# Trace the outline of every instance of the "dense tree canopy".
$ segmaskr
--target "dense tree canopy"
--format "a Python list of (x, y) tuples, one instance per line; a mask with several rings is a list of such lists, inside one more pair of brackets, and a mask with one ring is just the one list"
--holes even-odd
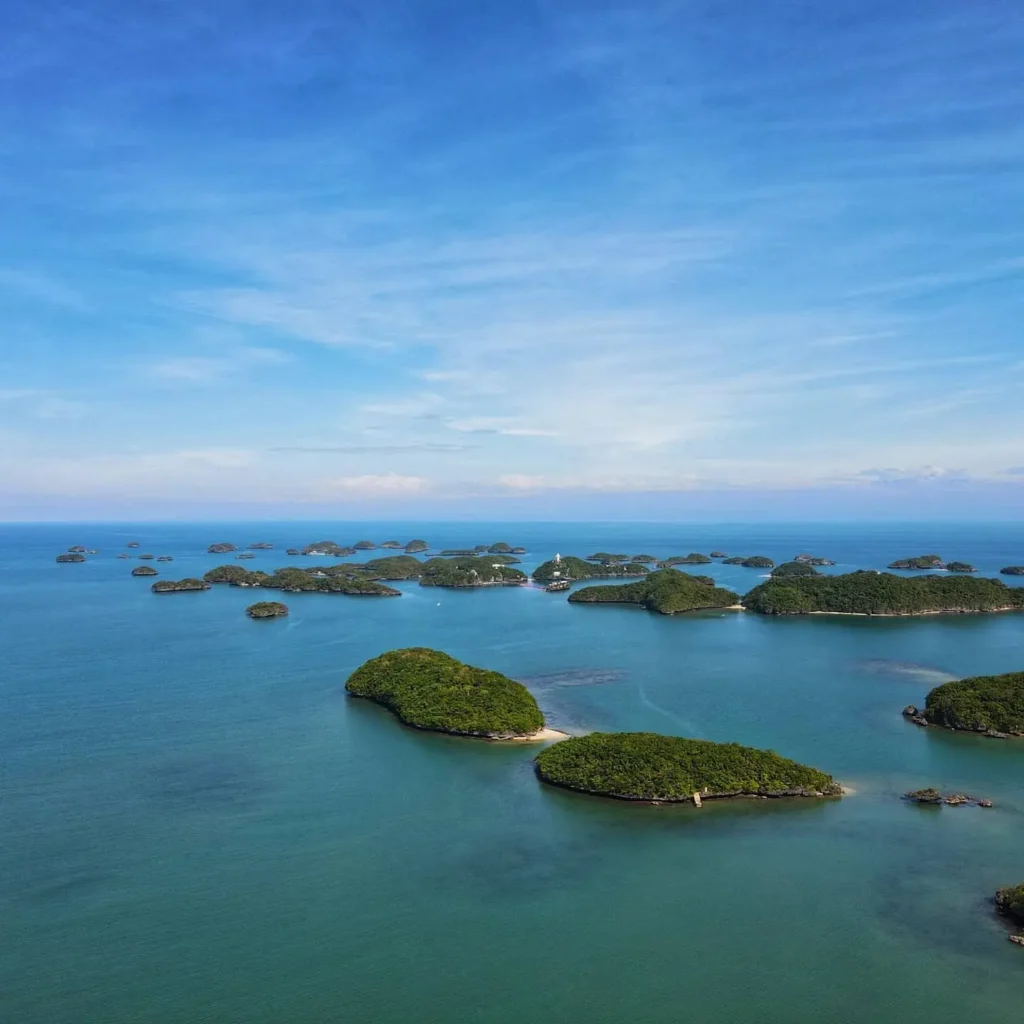
[(956, 730), (980, 732), (997, 732), (1013, 735), (1024, 735), (1024, 671), (994, 676), (972, 677), (943, 684), (933, 689), (927, 696), (923, 714), (928, 723)]
[(423, 564), (420, 582), (424, 586), (452, 587), (457, 588), (482, 586), (495, 584), (504, 585), (519, 585), (527, 582), (527, 574), (505, 565), (499, 560), (501, 556), (464, 556), (449, 558), (440, 557), (429, 559)]
[(596, 563), (573, 556), (564, 556), (559, 563), (552, 559), (545, 562), (532, 571), (532, 578), (539, 582), (548, 582), (555, 579), (579, 580), (594, 578), (644, 576), (650, 571), (646, 565), (633, 562), (620, 562)]
[(748, 609), (764, 614), (804, 614), (812, 612), (838, 612), (883, 615), (916, 614), (931, 612), (977, 612), (1024, 608), (1024, 588), (1009, 588), (999, 580), (961, 576), (944, 576), (902, 577), (887, 573), (857, 572), (841, 575), (771, 579), (755, 588), (744, 597), (743, 602)]
[(808, 796), (839, 795), (842, 789), (831, 776), (785, 758), (773, 752), (743, 746), (648, 733), (595, 733), (558, 742), (540, 753), (536, 759), (537, 773), (543, 781), (575, 790), (623, 799), (651, 801), (691, 801), (696, 792), (703, 798), (746, 795), (769, 796)]
[(614, 603), (635, 604), (662, 614), (671, 614), (701, 609), (729, 607), (739, 604), (740, 596), (731, 591), (714, 586), (714, 581), (707, 577), (696, 577), (674, 569), (662, 569), (651, 573), (642, 580), (622, 585), (585, 587), (570, 594), (569, 601), (573, 603)]
[(499, 673), (467, 665), (441, 652), (424, 648), (412, 648), (387, 652), (367, 662), (353, 673), (346, 683), (346, 690), (352, 695), (371, 699), (389, 708), (405, 723), (419, 728), (458, 734), (499, 738), (532, 735), (544, 727), (544, 719), (532, 695), (519, 683)]
[(210, 590), (212, 585), (208, 582), (194, 578), (186, 578), (178, 581), (169, 580), (157, 581), (151, 587), (152, 592), (157, 593), (192, 592)]
[(780, 564), (771, 571), (771, 578), (799, 576), (815, 576), (820, 575), (811, 563), (803, 561), (791, 561)]
[(281, 602), (271, 601), (260, 601), (251, 605), (246, 608), (246, 615), (254, 619), (266, 619), (287, 616), (289, 612), (288, 606)]
[(1001, 889), (997, 891), (995, 899), (997, 910), (1020, 924), (1024, 924), (1024, 882), (1015, 886)]

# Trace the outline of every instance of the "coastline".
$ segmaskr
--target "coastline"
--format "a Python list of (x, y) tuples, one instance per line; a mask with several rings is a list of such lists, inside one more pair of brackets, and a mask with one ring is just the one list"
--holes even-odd
[(523, 736), (499, 737), (488, 737), (496, 742), (523, 743), (548, 742), (555, 742), (570, 738), (570, 734), (546, 726), (535, 733)]
[(890, 613), (825, 611), (815, 611), (791, 613), (795, 616), (803, 615), (869, 617), (913, 617), (935, 615), (980, 615), (1001, 613), (1024, 610), (1014, 606), (1003, 606), (998, 608), (984, 609), (949, 609), (927, 610), (908, 612), (894, 612)]

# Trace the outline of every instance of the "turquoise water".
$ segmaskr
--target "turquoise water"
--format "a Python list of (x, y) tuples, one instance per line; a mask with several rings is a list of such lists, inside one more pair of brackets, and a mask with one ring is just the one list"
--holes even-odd
[[(929, 551), (974, 562), (984, 574), (1024, 561), (1024, 531), (1012, 526), (636, 526), (632, 525), (286, 524), (0, 527), (0, 601), (3, 607), (0, 831), (0, 1021), (27, 1024), (150, 1022), (637, 1022), (1004, 1022), (1019, 1019), (1024, 991), (1024, 951), (1010, 944), (988, 901), (996, 887), (1024, 880), (1024, 746), (907, 726), (898, 712), (944, 678), (1024, 669), (1024, 616), (766, 620), (740, 612), (665, 618), (628, 608), (575, 606), (537, 590), (440, 591), (402, 584), (400, 600), (289, 594), (290, 619), (253, 623), (242, 615), (253, 594), (237, 589), (156, 597), (116, 554), (128, 539), (176, 561), (155, 567), (174, 578), (197, 574), (227, 559), (204, 553), (211, 541), (297, 543), (424, 536), (439, 548), (502, 540), (527, 546), (526, 569), (556, 552), (585, 555), (596, 548), (668, 555), (713, 548), (785, 559), (802, 550), (839, 559), (838, 572)], [(425, 644), (526, 681), (555, 726), (569, 730), (646, 729), (765, 746), (831, 772), (857, 791), (840, 802), (727, 802), (696, 808), (629, 806), (540, 787), (530, 767), (534, 750), (407, 731), (382, 709), (342, 696), (347, 673), (385, 648)], [(993, 798), (997, 808), (919, 808), (900, 801), (903, 790), (931, 784)], [(717, 580), (742, 591), (759, 582), (757, 570), (712, 566)], [(78, 542), (102, 551), (84, 565), (55, 565), (55, 554)], [(257, 552), (250, 568), (292, 562), (280, 551)]]

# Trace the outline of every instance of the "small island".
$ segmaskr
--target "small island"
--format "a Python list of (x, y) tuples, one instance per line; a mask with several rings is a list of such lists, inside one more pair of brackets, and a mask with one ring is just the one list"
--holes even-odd
[(812, 563), (805, 561), (792, 560), (792, 561), (783, 563), (775, 567), (770, 574), (772, 578), (787, 577), (804, 577), (820, 575)]
[(133, 542), (129, 542), (125, 545), (127, 548), (136, 549), (140, 547), (140, 542), (134, 541)]
[(216, 554), (232, 552), (236, 550), (236, 546), (233, 544), (225, 542), (211, 544), (207, 549), (207, 553)]
[(653, 555), (645, 553), (641, 553), (630, 557), (629, 561), (636, 563), (648, 565), (656, 563), (659, 560)]
[(766, 568), (770, 569), (775, 566), (775, 562), (771, 559), (765, 556), (756, 555), (758, 556), (736, 556), (724, 559), (723, 564), (730, 565), (737, 565), (749, 568)]
[(241, 552), (235, 555), (236, 560), (247, 560), (252, 559), (256, 556), (251, 552)]
[(997, 891), (994, 901), (997, 911), (1020, 925), (1024, 925), (1024, 882), (1015, 886), (1003, 888)]
[(419, 539), (412, 539), (405, 546), (405, 552), (408, 554), (422, 553), (428, 550), (429, 546), (426, 541)]
[(796, 554), (792, 561), (814, 566), (834, 566), (836, 563), (832, 560), (826, 558), (815, 556), (806, 553)]
[(344, 688), (350, 695), (375, 701), (392, 711), (403, 723), (420, 729), (492, 739), (543, 739), (558, 735), (546, 730), (544, 718), (533, 697), (523, 685), (499, 673), (465, 664), (442, 652), (425, 648), (412, 648), (387, 652), (365, 663), (348, 678)]
[(380, 544), (381, 549), (402, 549), (403, 545), (398, 540), (388, 540)]
[(1004, 575), (1019, 576), (1024, 576), (1024, 566), (1008, 566), (1001, 569), (1000, 573)]
[(710, 557), (713, 559), (723, 559), (728, 557), (728, 553), (722, 551), (716, 550), (710, 551)]
[(253, 619), (267, 619), (283, 617), (289, 615), (289, 609), (284, 603), (273, 601), (261, 601), (248, 606), (245, 611), (247, 616)]
[(513, 548), (506, 542), (502, 541), (490, 545), (487, 550), (489, 554), (511, 554)]
[(951, 561), (944, 566), (948, 572), (955, 573), (973, 573), (977, 571), (976, 567), (972, 564), (961, 561)]
[(140, 566), (132, 569), (131, 574), (133, 577), (154, 576), (158, 575), (158, 571), (150, 566)]
[(917, 724), (937, 726), (952, 730), (979, 733), (995, 738), (1024, 737), (1024, 671), (993, 676), (971, 677), (942, 684), (929, 691), (923, 710), (910, 705), (902, 713)]
[(59, 553), (56, 557), (56, 563), (82, 563), (86, 561), (85, 555), (78, 552)]
[(898, 559), (889, 564), (887, 568), (891, 569), (914, 570), (943, 569), (947, 566), (938, 554), (927, 554), (920, 556)]
[(166, 593), (206, 591), (211, 589), (212, 584), (203, 580), (192, 578), (187, 578), (177, 581), (167, 580), (155, 582), (151, 587), (152, 593)]
[(373, 542), (368, 540), (359, 540), (354, 545), (354, 549), (358, 551), (375, 550), (377, 545)]
[(731, 591), (716, 587), (710, 578), (695, 576), (673, 569), (662, 569), (651, 573), (641, 581), (623, 585), (589, 586), (571, 593), (568, 599), (573, 604), (613, 603), (638, 605), (650, 611), (668, 615), (704, 609), (723, 608), (736, 608), (740, 606), (740, 596)]
[(144, 553), (137, 556), (139, 560), (154, 560), (155, 556), (151, 553)]
[(463, 556), (448, 558), (433, 558), (422, 564), (420, 584), (424, 586), (462, 588), (492, 586), (519, 586), (528, 582), (528, 577), (521, 571), (509, 567), (495, 557), (489, 556)]
[(157, 562), (168, 562), (173, 561), (173, 556), (164, 555), (162, 556), (158, 556), (156, 559)]
[(271, 543), (265, 542), (261, 542), (257, 543), (253, 543), (248, 546), (250, 550), (271, 550), (275, 546)]
[(566, 580), (579, 580), (595, 578), (645, 576), (650, 572), (649, 568), (641, 563), (613, 561), (596, 563), (573, 556), (557, 556), (553, 559), (545, 562), (533, 570), (532, 577), (536, 582), (550, 582), (557, 579)]
[(68, 553), (78, 553), (83, 554), (87, 552), (87, 548), (82, 545), (75, 545), (68, 548)]
[(596, 733), (567, 739), (542, 751), (535, 761), (538, 776), (547, 783), (569, 789), (624, 800), (652, 802), (694, 802), (699, 806), (703, 800), (726, 797), (818, 797), (842, 795), (842, 788), (831, 776), (768, 751), (727, 743), (721, 743), (641, 732), (637, 733)]
[(675, 565), (690, 564), (707, 564), (713, 562), (710, 556), (694, 552), (684, 555), (671, 556), (658, 562), (658, 568), (667, 568)]
[(332, 541), (320, 541), (308, 545), (302, 549), (301, 554), (306, 555), (328, 555), (334, 557), (348, 557), (356, 553), (355, 548), (351, 547), (343, 547)]
[(594, 561), (604, 563), (626, 562), (629, 561), (630, 555), (623, 553), (612, 553), (600, 551), (586, 557), (586, 561)]
[(297, 548), (289, 548), (286, 550), (286, 554), (291, 557), (294, 557), (302, 555), (302, 551)]
[(838, 575), (792, 576), (779, 579), (772, 578), (751, 590), (743, 599), (744, 607), (754, 612), (771, 615), (818, 614), (848, 614), (888, 616), (993, 612), (1024, 609), (1024, 588), (1012, 588), (998, 580), (965, 576), (946, 576), (932, 575), (911, 577), (867, 571)]

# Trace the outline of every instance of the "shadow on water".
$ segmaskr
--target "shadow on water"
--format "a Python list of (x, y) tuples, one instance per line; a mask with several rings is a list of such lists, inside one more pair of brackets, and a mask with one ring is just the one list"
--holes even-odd
[(144, 792), (153, 800), (181, 810), (207, 808), (237, 808), (250, 807), (266, 794), (268, 786), (251, 763), (235, 758), (213, 754), (169, 760), (149, 770), (144, 779)]

